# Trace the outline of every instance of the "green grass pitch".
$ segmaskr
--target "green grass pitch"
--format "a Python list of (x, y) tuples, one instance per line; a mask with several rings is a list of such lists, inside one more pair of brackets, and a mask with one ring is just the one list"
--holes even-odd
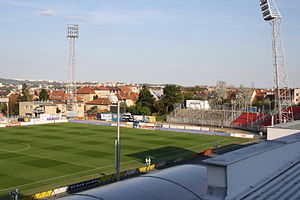
[[(116, 136), (116, 127), (108, 127), (84, 124), (67, 123), (53, 124), (34, 126), (0, 128), (0, 195), (4, 199), (10, 189), (18, 188), (22, 194), (26, 195), (44, 191), (91, 178), (95, 178), (107, 174), (114, 173), (114, 140)], [(242, 143), (250, 140), (245, 139), (216, 136), (202, 135), (151, 130), (121, 128), (121, 166), (122, 170), (131, 169), (138, 167), (144, 166), (144, 160), (146, 156), (152, 156), (154, 163), (184, 156), (205, 150), (213, 147), (217, 141), (220, 141), (222, 146)]]

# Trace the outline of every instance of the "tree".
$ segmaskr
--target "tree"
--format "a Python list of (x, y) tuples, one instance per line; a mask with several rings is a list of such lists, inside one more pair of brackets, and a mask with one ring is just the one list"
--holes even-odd
[(98, 99), (98, 95), (94, 95), (96, 96), (93, 96), (93, 100), (94, 100)]
[(153, 95), (152, 95), (148, 86), (144, 85), (142, 89), (139, 94), (138, 101), (137, 99), (136, 105), (127, 108), (127, 111), (131, 113), (131, 114), (142, 115), (151, 115), (155, 110), (155, 99)]
[(237, 104), (238, 104), (240, 108), (245, 107), (245, 108), (250, 105), (251, 101), (251, 97), (253, 90), (251, 88), (247, 88), (241, 85), (238, 90), (237, 94), (236, 95)]
[(96, 115), (99, 111), (97, 106), (94, 106), (90, 108), (87, 112), (88, 115), (91, 116)]
[(265, 109), (266, 107), (270, 112), (272, 109), (272, 102), (269, 97), (267, 97), (263, 99), (262, 103)]
[(185, 103), (186, 101), (187, 100), (195, 100), (194, 94), (190, 93), (185, 93), (184, 95), (183, 93), (183, 99)]
[(216, 104), (222, 105), (225, 101), (226, 99), (227, 101), (227, 83), (224, 81), (218, 81), (216, 85), (215, 98)]
[(182, 103), (183, 99), (183, 97), (181, 91), (181, 87), (174, 85), (166, 85), (166, 86), (163, 91), (163, 94), (162, 101), (164, 104), (166, 109), (166, 113), (168, 113), (174, 110), (175, 103), (176, 104)]
[(158, 116), (161, 116), (166, 114), (166, 106), (162, 100), (158, 100), (160, 101), (156, 101), (155, 104), (156, 111)]
[(154, 112), (155, 108), (154, 103), (155, 105), (155, 99), (153, 95), (153, 93), (152, 95), (148, 86), (144, 85), (141, 91), (140, 91), (138, 99), (136, 103), (139, 104), (140, 104), (141, 107), (145, 107), (144, 106), (149, 108), (151, 113)]
[(30, 94), (28, 86), (25, 84), (23, 84), (22, 87), (22, 92), (20, 96), (18, 97), (17, 101), (20, 102), (24, 102), (32, 100), (32, 96)]
[(58, 107), (56, 109), (56, 113), (61, 113), (61, 111)]
[(22, 91), (20, 95), (14, 100), (10, 99), (10, 113), (14, 115), (18, 115), (19, 113), (19, 102), (24, 102), (33, 100), (32, 99), (32, 95), (30, 94), (28, 86), (25, 84), (23, 84), (22, 87)]
[(146, 106), (142, 106), (142, 104), (140, 103), (138, 103), (134, 106), (130, 106), (132, 107), (127, 108), (127, 112), (129, 112), (134, 115), (151, 115), (152, 113), (150, 109), (151, 108), (149, 108)]
[(39, 95), (39, 100), (41, 101), (45, 101), (49, 100), (49, 95), (46, 89), (42, 89)]
[(146, 107), (148, 106), (143, 106), (141, 107), (140, 108), (139, 113), (142, 115), (151, 115), (151, 111), (150, 108)]
[(5, 103), (0, 103), (0, 113), (2, 113), (6, 115), (7, 115), (7, 104)]

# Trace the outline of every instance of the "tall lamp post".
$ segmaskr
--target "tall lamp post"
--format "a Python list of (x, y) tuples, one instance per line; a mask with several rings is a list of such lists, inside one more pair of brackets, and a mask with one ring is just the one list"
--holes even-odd
[(117, 104), (117, 138), (115, 140), (115, 159), (116, 165), (117, 177), (117, 181), (120, 181), (120, 103), (118, 99)]
[(278, 118), (277, 123), (282, 123), (290, 121), (293, 121), (293, 114), (291, 104), (292, 101), (289, 87), (288, 86), (288, 80), (287, 71), (284, 54), (284, 50), (281, 35), (281, 31), (280, 27), (281, 23), (281, 19), (282, 17), (274, 1), (275, 0), (260, 0), (260, 6), (262, 11), (263, 19), (271, 24), (272, 28), (272, 38), (273, 60), (274, 71), (275, 91), (275, 108), (278, 114)]
[(79, 25), (77, 24), (67, 24), (67, 34), (66, 36), (69, 40), (69, 55), (68, 78), (68, 82), (67, 93), (68, 91), (67, 98), (67, 111), (69, 111), (70, 115), (74, 115), (75, 109), (75, 105), (77, 102), (76, 92), (75, 73), (76, 59), (75, 48), (75, 44), (77, 40), (79, 37)]
[(121, 180), (120, 179), (120, 150), (121, 152), (120, 143), (120, 102), (118, 98), (116, 99), (111, 96), (108, 97), (111, 102), (117, 102), (117, 133), (116, 137), (114, 141), (115, 147), (115, 166), (117, 177), (117, 181)]

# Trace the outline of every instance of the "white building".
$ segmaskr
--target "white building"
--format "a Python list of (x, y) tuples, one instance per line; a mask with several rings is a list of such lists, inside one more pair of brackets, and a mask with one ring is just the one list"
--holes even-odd
[(209, 110), (210, 108), (209, 102), (206, 100), (186, 100), (186, 107), (187, 109), (198, 110)]

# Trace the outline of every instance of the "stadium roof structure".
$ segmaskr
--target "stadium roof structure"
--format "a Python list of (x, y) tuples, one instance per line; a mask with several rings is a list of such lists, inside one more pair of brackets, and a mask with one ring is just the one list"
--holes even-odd
[(129, 199), (133, 200), (142, 199), (148, 200), (152, 199), (161, 200), (177, 199), (194, 200), (200, 199), (207, 200), (219, 200), (223, 199), (230, 200), (240, 200), (285, 199), (300, 199), (300, 132), (274, 140), (263, 142), (253, 145), (212, 158), (205, 160), (206, 166), (196, 165), (185, 165), (174, 167), (146, 175), (93, 189), (61, 198), (61, 200), (78, 200), (83, 198), (87, 200), (98, 199), (106, 200), (121, 199)]

